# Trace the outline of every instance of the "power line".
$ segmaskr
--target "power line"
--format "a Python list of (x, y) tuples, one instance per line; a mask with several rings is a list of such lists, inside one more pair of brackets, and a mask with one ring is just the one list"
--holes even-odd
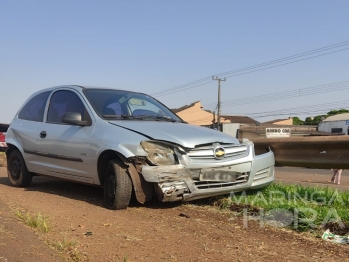
[[(269, 67), (256, 70), (242, 73), (237, 74), (228, 76), (226, 76), (227, 78), (251, 73), (259, 71), (267, 70), (268, 69), (278, 67), (285, 65), (294, 63), (302, 61), (307, 60), (318, 57), (334, 53), (344, 51), (349, 49), (349, 48), (345, 48), (347, 49), (344, 49), (327, 53), (311, 57), (298, 60), (282, 64)], [(212, 82), (213, 81), (209, 81), (207, 82), (193, 86), (182, 89), (181, 90), (173, 91), (169, 93), (157, 95), (158, 96), (162, 96), (171, 94), (179, 92), (190, 89), (196, 87), (204, 85)]]
[[(230, 71), (218, 74), (215, 75), (220, 76), (240, 72), (246, 70), (253, 69), (257, 67), (264, 66), (275, 63), (281, 62), (303, 56), (312, 54), (314, 53), (326, 51), (326, 50), (340, 47), (349, 44), (349, 41), (345, 41), (340, 43), (316, 49), (298, 54), (282, 58), (259, 64), (252, 66), (247, 67), (240, 69)], [(157, 92), (152, 94), (153, 95), (157, 96), (161, 94), (169, 92), (189, 86), (193, 84), (196, 84), (205, 81), (210, 80), (210, 77), (206, 77), (189, 83), (172, 88)], [(213, 81), (210, 81), (206, 83), (209, 83)]]
[(278, 63), (292, 59), (293, 59), (304, 56), (309, 55), (316, 53), (325, 51), (327, 50), (336, 48), (347, 45), (349, 44), (349, 41), (345, 41), (337, 44), (335, 44), (321, 48), (316, 49), (302, 53), (279, 59), (264, 63), (255, 65), (240, 69), (236, 70), (229, 71), (224, 73), (218, 74), (218, 76), (230, 75), (234, 73), (234, 74), (239, 72), (242, 71), (253, 69), (257, 67), (264, 66), (269, 66), (267, 65)]
[[(321, 104), (317, 104), (306, 106), (297, 107), (289, 108), (278, 110), (273, 110), (261, 112), (243, 114), (243, 115), (247, 115), (255, 118), (259, 118), (272, 116), (279, 115), (288, 115), (305, 114), (309, 114), (310, 112), (314, 113), (315, 112), (323, 112), (340, 108), (347, 107), (349, 106), (349, 100), (341, 100), (343, 101), (338, 101), (325, 103)], [(239, 115), (241, 114), (240, 112)]]
[[(339, 108), (343, 109), (344, 108), (349, 108), (349, 100), (340, 100), (342, 101), (329, 102), (321, 104), (317, 104), (305, 106), (295, 107), (283, 109), (266, 111), (262, 112), (248, 113), (225, 113), (224, 116), (231, 115), (238, 116), (236, 115), (244, 116), (248, 116), (254, 118), (260, 118), (273, 116), (286, 115), (309, 114), (311, 113), (326, 112), (326, 113), (331, 110), (338, 110)], [(213, 117), (209, 116), (208, 116), (203, 118), (197, 119), (190, 121), (191, 123), (195, 123), (210, 119)]]
[[(323, 85), (291, 90), (280, 92), (263, 95), (248, 97), (238, 99), (222, 101), (221, 103), (221, 107), (228, 107), (256, 103), (285, 99), (297, 97), (313, 95), (322, 93), (338, 91), (342, 90), (349, 89), (349, 81), (345, 81), (341, 82), (337, 82)], [(215, 104), (213, 103), (203, 105), (207, 108), (213, 108)]]
[[(307, 56), (317, 53), (332, 49), (341, 47), (349, 44), (349, 41), (343, 42), (324, 47), (305, 52), (298, 54), (278, 59), (248, 67), (243, 68), (222, 73), (215, 75), (220, 76), (231, 77), (255, 72), (264, 70), (285, 65), (302, 61), (318, 57), (334, 53), (344, 51), (349, 49), (347, 48), (326, 53), (301, 59), (278, 65), (270, 66), (268, 65), (280, 63), (289, 60), (293, 60), (300, 57)], [(161, 96), (183, 91), (189, 89), (207, 84), (213, 81), (210, 77), (206, 77), (183, 85), (172, 88), (164, 90), (152, 94), (150, 95), (157, 96)], [(260, 67), (265, 67), (260, 69), (253, 70)]]
[[(226, 113), (223, 115), (232, 115), (237, 116), (235, 115), (248, 116), (254, 118), (260, 118), (273, 116), (286, 115), (290, 115), (305, 114), (321, 112), (327, 112), (331, 110), (338, 110), (338, 107), (342, 109), (346, 107), (347, 109), (349, 106), (349, 100), (341, 100), (343, 101), (338, 101), (325, 103), (321, 104), (317, 104), (306, 106), (297, 107), (289, 108), (278, 110), (273, 110), (261, 112), (251, 113)], [(192, 123), (197, 123), (202, 121), (211, 119), (213, 117), (209, 116), (202, 118), (189, 121)]]

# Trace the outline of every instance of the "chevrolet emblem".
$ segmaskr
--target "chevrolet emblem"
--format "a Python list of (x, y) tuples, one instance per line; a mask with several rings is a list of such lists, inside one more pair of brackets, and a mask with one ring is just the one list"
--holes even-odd
[(214, 149), (214, 154), (215, 158), (220, 159), (224, 158), (226, 153), (225, 154), (225, 150), (221, 147), (218, 147)]

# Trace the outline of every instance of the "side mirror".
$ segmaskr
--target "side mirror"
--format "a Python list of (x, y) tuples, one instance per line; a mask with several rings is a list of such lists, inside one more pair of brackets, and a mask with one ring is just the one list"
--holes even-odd
[(63, 115), (62, 120), (62, 122), (65, 123), (74, 125), (83, 126), (87, 126), (88, 124), (88, 122), (86, 121), (82, 121), (81, 119), (82, 117), (80, 113), (76, 112), (67, 112)]

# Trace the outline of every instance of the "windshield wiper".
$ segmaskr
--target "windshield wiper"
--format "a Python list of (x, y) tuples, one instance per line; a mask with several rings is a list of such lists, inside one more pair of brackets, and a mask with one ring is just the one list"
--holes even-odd
[(156, 118), (155, 116), (156, 120), (164, 120), (170, 122), (177, 122), (177, 121), (171, 118), (162, 116), (156, 116)]
[[(183, 121), (178, 121), (168, 117), (163, 116), (159, 116), (141, 115), (136, 116), (128, 115), (110, 115), (106, 114), (101, 116), (105, 117), (103, 118), (110, 119), (117, 119), (138, 120), (147, 120), (147, 119), (151, 120), (160, 121), (177, 122), (181, 122)], [(183, 123), (185, 123), (184, 121)]]
[(178, 121), (171, 118), (163, 116), (157, 116), (143, 115), (139, 115), (137, 116), (133, 116), (133, 119), (143, 120), (148, 119), (159, 121), (165, 121), (172, 122), (176, 122)]
[(105, 118), (110, 119), (133, 119), (133, 116), (125, 115), (124, 114), (120, 115), (114, 115), (104, 114), (106, 115), (101, 115)]

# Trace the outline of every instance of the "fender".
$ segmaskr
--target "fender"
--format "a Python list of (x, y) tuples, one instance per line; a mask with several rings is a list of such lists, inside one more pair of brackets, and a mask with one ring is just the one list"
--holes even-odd
[(143, 177), (137, 170), (133, 163), (128, 159), (118, 152), (116, 152), (125, 165), (130, 176), (133, 184), (136, 197), (137, 201), (142, 204), (152, 199), (152, 197), (153, 183), (147, 182)]

